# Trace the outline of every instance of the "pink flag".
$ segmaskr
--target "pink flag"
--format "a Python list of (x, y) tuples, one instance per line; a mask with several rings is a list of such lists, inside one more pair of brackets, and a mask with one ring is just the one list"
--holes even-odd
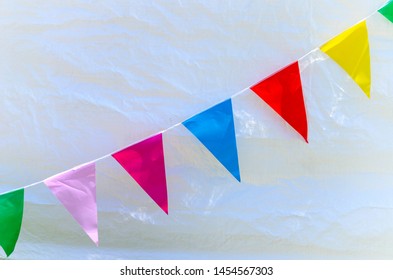
[(120, 164), (135, 180), (166, 214), (168, 214), (168, 204), (166, 179), (163, 147), (162, 134), (159, 134), (154, 136), (120, 151), (112, 155)]
[(52, 177), (44, 181), (44, 182), (52, 192), (70, 213), (96, 245), (98, 245), (97, 210), (96, 197), (96, 178), (95, 163), (90, 163), (73, 169)]

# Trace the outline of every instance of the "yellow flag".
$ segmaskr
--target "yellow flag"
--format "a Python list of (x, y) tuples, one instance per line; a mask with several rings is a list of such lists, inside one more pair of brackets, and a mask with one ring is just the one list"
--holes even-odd
[(364, 92), (370, 98), (371, 77), (370, 60), (370, 56), (368, 36), (366, 21), (362, 21), (334, 38), (319, 48), (328, 55), (348, 73)]

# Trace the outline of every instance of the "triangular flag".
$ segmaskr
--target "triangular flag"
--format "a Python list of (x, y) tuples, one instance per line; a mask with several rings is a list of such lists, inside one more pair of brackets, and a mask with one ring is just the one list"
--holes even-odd
[(0, 245), (4, 250), (7, 256), (10, 256), (14, 249), (20, 233), (23, 215), (24, 207), (24, 189), (20, 189), (15, 191), (4, 194), (0, 196)]
[(64, 172), (60, 174), (47, 179), (44, 182), (51, 191), (70, 213), (73, 217), (80, 225), (86, 233), (97, 246), (98, 244), (97, 208), (96, 199), (96, 176), (95, 163), (90, 163)]
[(286, 67), (250, 88), (253, 91), (261, 98), (304, 138), (307, 143), (308, 141), (308, 127), (300, 73), (298, 62), (296, 62)]
[(378, 10), (379, 12), (389, 20), (392, 22), (393, 22), (393, 0), (390, 0), (385, 6)]
[(320, 49), (328, 55), (348, 73), (364, 92), (370, 98), (371, 78), (370, 53), (367, 26), (365, 21), (363, 21), (350, 28), (323, 45)]
[(207, 110), (202, 112), (183, 122), (183, 125), (195, 135), (199, 140), (217, 159), (240, 183), (240, 175), (236, 142), (235, 132), (231, 99), (227, 100)]
[(164, 212), (168, 214), (168, 204), (167, 189), (165, 168), (163, 144), (162, 134), (161, 133), (124, 149), (112, 155), (120, 164), (135, 180), (144, 190), (157, 204)]

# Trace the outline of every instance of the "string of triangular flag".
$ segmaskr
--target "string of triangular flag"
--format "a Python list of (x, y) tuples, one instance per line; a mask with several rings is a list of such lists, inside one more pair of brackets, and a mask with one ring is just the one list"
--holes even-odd
[[(9, 257), (14, 250), (21, 230), (24, 208), (24, 190), (29, 187), (44, 183), (69, 212), (94, 243), (98, 246), (98, 234), (96, 188), (96, 172), (95, 163), (107, 157), (113, 157), (165, 213), (169, 213), (166, 177), (164, 157), (163, 133), (180, 124), (179, 123), (157, 134), (125, 148), (38, 182), (0, 195), (0, 245)], [(230, 98), (188, 119), (182, 123), (212, 154), (232, 175), (236, 180), (241, 181), (238, 158), (232, 104), (232, 98), (244, 92), (243, 90)], [(265, 102), (308, 142), (308, 124), (298, 60), (249, 88)], [(366, 19), (346, 30), (319, 48), (338, 64), (358, 85), (366, 95), (370, 97), (371, 80), (370, 61), (370, 55)], [(393, 0), (391, 0), (377, 11), (393, 23)]]

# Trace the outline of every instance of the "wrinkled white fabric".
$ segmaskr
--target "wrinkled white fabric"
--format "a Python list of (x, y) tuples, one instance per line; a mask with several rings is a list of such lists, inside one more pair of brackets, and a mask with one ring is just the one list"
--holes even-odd
[[(393, 82), (391, 76), (393, 65), (393, 25), (377, 13), (367, 23), (369, 29), (372, 73), (371, 100), (367, 99), (354, 82), (327, 56), (316, 50), (301, 59), (300, 64), (309, 124), (309, 144), (307, 144), (265, 104), (251, 92), (235, 97), (233, 103), (242, 183), (238, 183), (198, 141), (182, 125), (168, 131), (164, 135), (170, 216), (166, 216), (144, 192), (111, 157), (97, 163), (97, 199), (99, 214), (100, 247), (95, 247), (76, 222), (43, 184), (27, 189), (22, 231), (12, 259), (236, 259), (393, 258)], [(0, 97), (0, 192), (25, 186), (119, 149), (169, 127), (229, 97), (297, 59), (377, 10), (385, 0), (215, 1), (37, 1), (13, 0), (0, 3)]]

